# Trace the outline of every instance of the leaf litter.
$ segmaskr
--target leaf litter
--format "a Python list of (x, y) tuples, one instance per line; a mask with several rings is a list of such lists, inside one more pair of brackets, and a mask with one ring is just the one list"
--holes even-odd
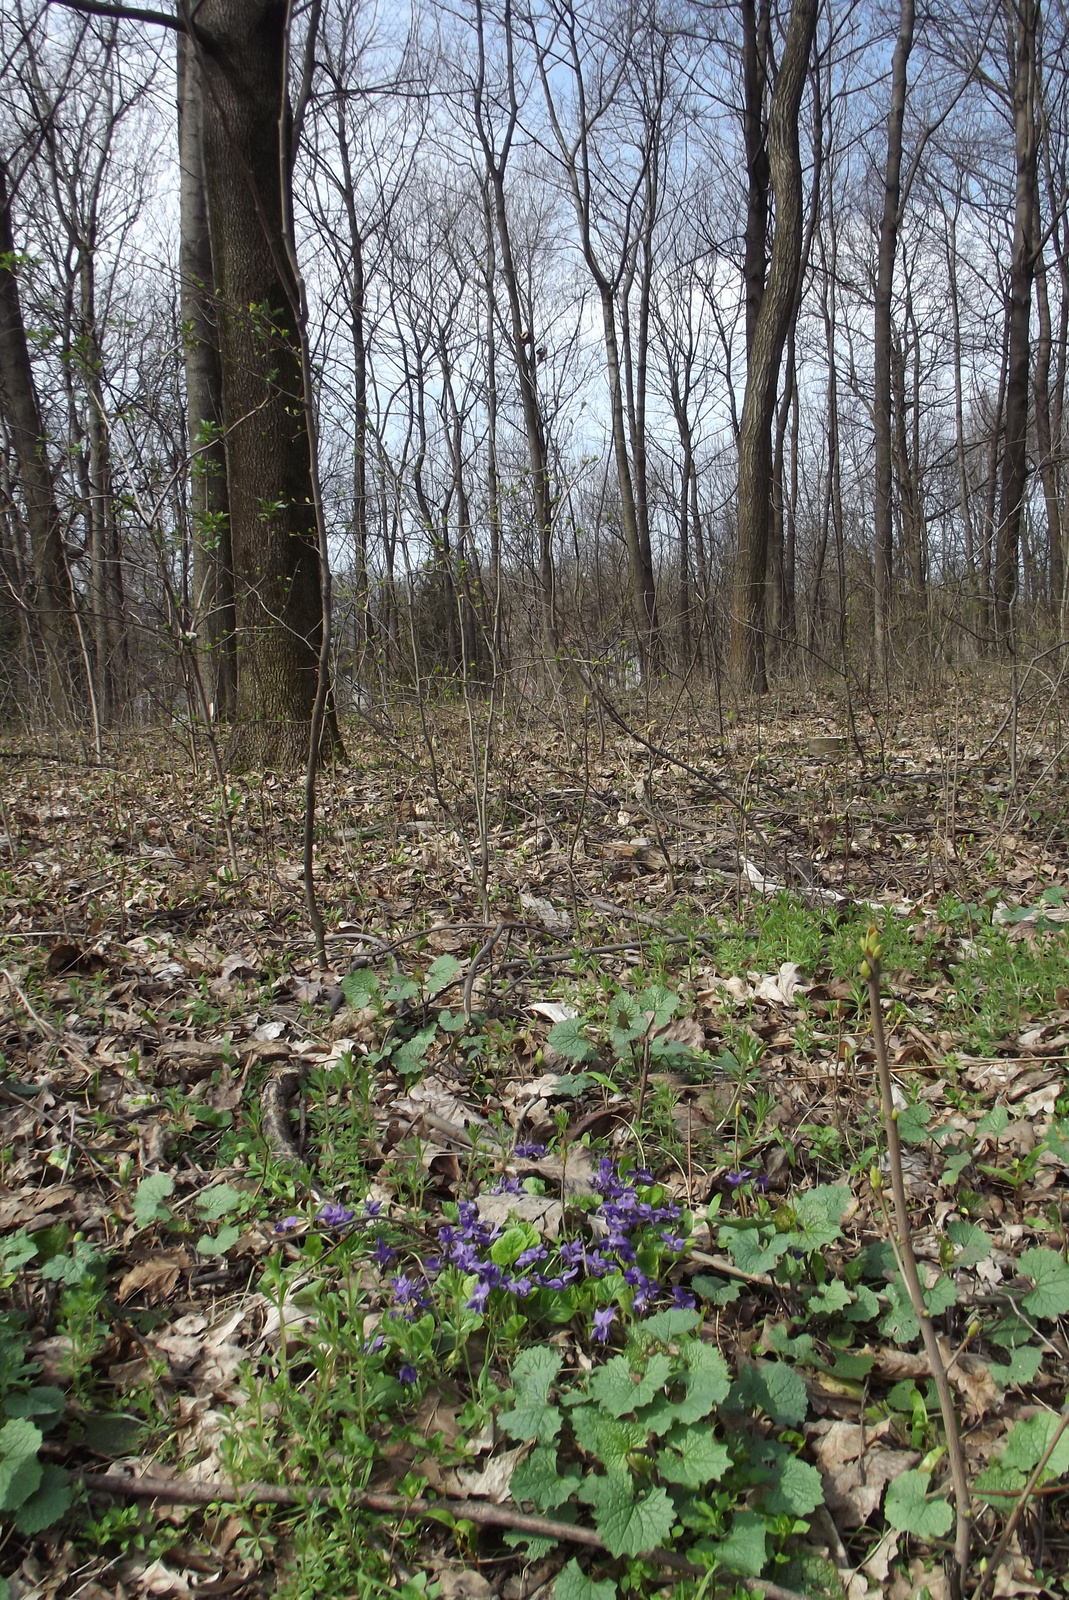
[[(488, 825), (490, 919), (460, 834), (475, 828), (462, 754), (442, 715), (439, 792), (354, 729), (350, 768), (323, 777), (316, 871), (332, 927), (330, 968), (317, 966), (304, 933), (299, 864), (300, 785), (278, 777), (232, 781), (226, 796), (244, 875), (233, 882), (212, 782), (148, 741), (127, 774), (28, 761), (5, 773), (2, 1141), (5, 1278), (37, 1384), (60, 1386), (64, 1414), (47, 1435), (47, 1461), (76, 1476), (111, 1458), (131, 1476), (226, 1484), (252, 1371), (267, 1373), (323, 1336), (314, 1261), (274, 1301), (264, 1291), (265, 1263), (298, 1260), (322, 1209), (368, 1197), (410, 1256), (433, 1246), (444, 1207), (472, 1194), (489, 1228), (517, 1219), (554, 1247), (603, 1156), (641, 1162), (696, 1220), (676, 1283), (702, 1294), (707, 1328), (740, 1381), (763, 1349), (804, 1380), (804, 1458), (820, 1470), (825, 1506), (807, 1541), (849, 1597), (936, 1594), (940, 1468), (929, 1371), (896, 1281), (868, 1171), (880, 1159), (871, 1042), (856, 980), (856, 932), (876, 915), (893, 950), (885, 1003), (919, 1255), (961, 1407), (970, 1472), (995, 1486), (977, 1505), (978, 1537), (993, 1544), (1010, 1505), (996, 1485), (1036, 1467), (1035, 1440), (1017, 1431), (1066, 1403), (1069, 1269), (1064, 1266), (1069, 969), (1064, 942), (1069, 863), (1051, 762), (1038, 736), (1013, 793), (1005, 770), (912, 729), (878, 762), (811, 760), (799, 717), (707, 743), (720, 783), (747, 793), (745, 819), (638, 743), (619, 738), (565, 771), (553, 742), (503, 745), (501, 802)], [(139, 1508), (140, 1543), (98, 1531), (95, 1557), (72, 1524), (12, 1535), (5, 1550), (12, 1595), (264, 1593), (292, 1570), (291, 1525), (250, 1544), (250, 1517), (154, 1503)], [(468, 1434), (455, 1422), (470, 1397), (444, 1376), (426, 1390), (405, 1440), (384, 1429), (380, 1452), (392, 1482), (508, 1507), (511, 1478), (530, 1452), (489, 1423)], [(422, 1570), (449, 1592), (528, 1596), (573, 1554), (504, 1560), (490, 1535), (459, 1564), (450, 1533), (425, 1521), (392, 1556), (399, 1586)], [(998, 1569), (994, 1594), (1037, 1593), (1069, 1560), (1057, 1474), (1047, 1474)], [(840, 1184), (851, 1199), (823, 1250), (822, 1282), (780, 1276), (802, 1195)], [(353, 1100), (336, 1078), (354, 1058), (363, 1062), (366, 1099), (357, 1141), (332, 1139), (332, 1115)], [(386, 1312), (388, 1274), (368, 1259), (359, 1271), (369, 1342)], [(695, 730), (658, 728), (655, 742), (692, 757)], [(592, 1354), (565, 1325), (559, 1349), (581, 1374)], [(651, 981), (673, 991), (675, 1012), (659, 1022)], [(612, 994), (640, 998), (639, 1015), (606, 1015)], [(127, 1417), (109, 1449), (93, 1417)], [(482, 970), (471, 964), (500, 924)]]

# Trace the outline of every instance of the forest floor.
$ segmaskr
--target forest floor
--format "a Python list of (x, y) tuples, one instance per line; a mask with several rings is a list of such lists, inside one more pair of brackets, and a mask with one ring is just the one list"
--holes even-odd
[(944, 1599), (954, 1519), (944, 1424), (918, 1325), (891, 1244), (888, 1171), (860, 941), (873, 923), (883, 939), (883, 1005), (917, 1257), (952, 1385), (974, 1512), (968, 1594), (1069, 1595), (1069, 1432), (1059, 1432), (1069, 1387), (1069, 847), (1064, 730), (1058, 705), (969, 689), (937, 706), (897, 705), (830, 754), (813, 739), (851, 730), (798, 704), (722, 727), (714, 707), (635, 711), (631, 733), (595, 714), (569, 725), (460, 705), (398, 708), (346, 727), (347, 763), (320, 780), (315, 867), (330, 960), (316, 961), (301, 884), (301, 780), (235, 777), (221, 793), (204, 748), (194, 764), (181, 727), (127, 737), (99, 768), (6, 737), (0, 785), (0, 1564), (12, 1600), (159, 1596), (404, 1596), (406, 1600), (613, 1600), (617, 1596)]

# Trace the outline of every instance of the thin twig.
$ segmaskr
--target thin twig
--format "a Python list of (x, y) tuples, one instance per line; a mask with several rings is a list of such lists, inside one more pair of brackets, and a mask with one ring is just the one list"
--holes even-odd
[(882, 1015), (880, 984), (880, 948), (876, 929), (871, 926), (863, 944), (862, 975), (867, 982), (880, 1090), (881, 1106), (887, 1141), (890, 1176), (897, 1237), (891, 1240), (919, 1327), (940, 1402), (955, 1500), (956, 1518), (955, 1558), (957, 1570), (950, 1575), (953, 1600), (961, 1600), (968, 1572), (970, 1535), (970, 1497), (952, 1390), (936, 1333), (925, 1300), (911, 1240), (909, 1207), (905, 1187), (901, 1145)]
[(1029, 1479), (1020, 1492), (998, 1544), (988, 1563), (974, 1594), (974, 1600), (982, 1600), (997, 1576), (999, 1566), (1022, 1514), (1029, 1500), (1036, 1491), (1041, 1477), (1058, 1443), (1069, 1424), (1069, 1407), (1063, 1413), (1047, 1447), (1033, 1471)]

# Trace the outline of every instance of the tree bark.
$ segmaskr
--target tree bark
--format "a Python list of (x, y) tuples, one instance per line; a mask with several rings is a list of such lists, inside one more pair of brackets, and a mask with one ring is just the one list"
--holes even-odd
[[(196, 11), (198, 58), (205, 74), (204, 159), (219, 318), (238, 648), (236, 719), (226, 758), (233, 768), (302, 767), (307, 758), (323, 624), (315, 506), (297, 327), (299, 293), (285, 257), (281, 137), (288, 113), (283, 75), (285, 6), (280, 0), (206, 0)], [(325, 727), (324, 748), (337, 748), (337, 730), (332, 711)]]
[(1031, 291), (1035, 268), (1034, 221), (1037, 209), (1036, 44), (1039, 15), (1038, 0), (1005, 0), (1012, 76), (1016, 171), (1016, 192), (1013, 245), (1008, 298), (1008, 354), (1005, 409), (1005, 433), (993, 585), (993, 608), (996, 643), (1007, 650), (1012, 644), (1012, 605), (1017, 588), (1020, 534), (1027, 479), (1027, 432), (1029, 388)]
[(29, 597), (46, 661), (49, 699), (53, 713), (60, 718), (67, 716), (75, 647), (72, 588), (63, 550), (62, 528), (47, 451), (46, 433), (30, 358), (17, 276), (18, 256), (14, 241), (7, 171), (0, 161), (0, 398), (18, 466), (33, 568), (33, 595)]
[(888, 119), (883, 208), (879, 236), (874, 322), (875, 530), (874, 547), (874, 642), (876, 671), (886, 686), (889, 668), (889, 629), (892, 587), (893, 523), (892, 488), (892, 301), (899, 218), (903, 132), (909, 58), (914, 36), (915, 0), (900, 0), (899, 29), (892, 62), (891, 98)]
[(747, 207), (744, 241), (743, 273), (745, 293), (747, 354), (751, 349), (765, 286), (770, 179), (765, 117), (765, 94), (768, 70), (770, 23), (770, 0), (760, 0), (760, 14), (755, 0), (742, 0), (743, 130), (747, 177)]
[(215, 310), (214, 280), (203, 162), (203, 87), (200, 68), (189, 36), (177, 35), (181, 255), (180, 260), (190, 477), (190, 505), (193, 533), (193, 625), (196, 631), (203, 683), (217, 719), (229, 723), (236, 707), (236, 617), (223, 424), (222, 375)]
[(765, 649), (765, 594), (773, 472), (772, 426), (780, 361), (795, 300), (802, 250), (802, 182), (797, 121), (816, 24), (817, 0), (794, 0), (769, 117), (768, 145), (772, 189), (775, 202), (775, 223), (767, 283), (755, 324), (739, 438), (738, 537), (732, 608), (731, 669), (739, 688), (767, 692)]

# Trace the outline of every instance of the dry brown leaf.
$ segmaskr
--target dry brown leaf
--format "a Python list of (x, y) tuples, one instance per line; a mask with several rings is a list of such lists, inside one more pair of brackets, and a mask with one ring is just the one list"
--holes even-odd
[(117, 1298), (122, 1303), (136, 1293), (143, 1292), (150, 1304), (158, 1304), (169, 1297), (175, 1286), (181, 1272), (189, 1267), (190, 1259), (184, 1251), (158, 1253), (134, 1265), (123, 1277), (118, 1287)]
[(839, 1525), (849, 1527), (862, 1526), (879, 1507), (886, 1484), (914, 1466), (921, 1458), (917, 1451), (876, 1449), (867, 1451), (860, 1459), (848, 1462), (823, 1476), (826, 1502)]
[(832, 1472), (847, 1462), (857, 1460), (864, 1451), (882, 1438), (891, 1430), (891, 1418), (884, 1418), (877, 1424), (863, 1429), (860, 1425), (844, 1421), (836, 1421), (829, 1424), (819, 1423), (807, 1430), (819, 1466), (823, 1472)]
[(563, 1219), (563, 1207), (561, 1201), (552, 1197), (523, 1194), (506, 1193), (482, 1195), (477, 1200), (479, 1218), (493, 1226), (505, 1226), (511, 1217), (530, 1223), (542, 1237), (557, 1239)]
[(966, 1401), (967, 1412), (971, 1420), (978, 1420), (989, 1411), (999, 1408), (1002, 1402), (1002, 1395), (991, 1376), (987, 1364), (980, 1356), (964, 1351), (949, 1369), (949, 1380)]
[(487, 1460), (481, 1470), (461, 1467), (446, 1475), (445, 1481), (447, 1493), (489, 1499), (498, 1504), (503, 1503), (509, 1496), (509, 1488), (513, 1472), (530, 1450), (530, 1445), (525, 1443), (513, 1449), (498, 1452)]

